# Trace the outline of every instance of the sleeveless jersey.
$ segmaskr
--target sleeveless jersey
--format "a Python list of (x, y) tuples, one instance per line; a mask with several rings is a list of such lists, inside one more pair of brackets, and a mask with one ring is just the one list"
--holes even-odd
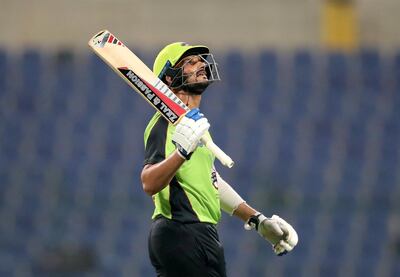
[[(189, 160), (184, 162), (168, 185), (162, 190), (153, 196), (155, 208), (152, 218), (154, 218), (160, 215), (170, 219), (185, 223), (204, 222), (215, 224), (220, 220), (221, 215), (219, 197), (213, 165), (215, 157), (205, 146), (199, 146), (194, 152)], [(157, 113), (152, 117), (144, 133), (145, 151), (145, 159), (144, 164), (154, 164), (162, 161), (174, 152), (176, 148), (172, 142), (172, 138), (175, 128), (172, 124), (168, 124), (167, 120)], [(211, 136), (208, 132), (206, 135)]]

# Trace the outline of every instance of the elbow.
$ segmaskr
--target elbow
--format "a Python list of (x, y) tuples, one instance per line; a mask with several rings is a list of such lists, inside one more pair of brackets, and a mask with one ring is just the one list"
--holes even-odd
[(150, 180), (149, 179), (147, 175), (143, 174), (142, 173), (141, 179), (143, 191), (148, 195), (151, 196), (157, 193), (156, 187), (152, 181)]
[(146, 165), (148, 166), (145, 166), (141, 173), (141, 179), (143, 191), (148, 195), (151, 196), (155, 194), (154, 190), (154, 186), (151, 185), (151, 180), (149, 180), (149, 175), (148, 170), (150, 166), (151, 165)]
[(155, 175), (151, 168), (153, 166), (151, 165), (146, 165), (144, 169), (142, 170), (141, 177), (142, 186), (143, 190), (147, 195), (152, 196), (157, 193), (163, 188), (159, 185), (160, 181)]
[(143, 190), (147, 195), (151, 196), (157, 193), (157, 191), (155, 191), (154, 187), (150, 185), (142, 180), (142, 186)]

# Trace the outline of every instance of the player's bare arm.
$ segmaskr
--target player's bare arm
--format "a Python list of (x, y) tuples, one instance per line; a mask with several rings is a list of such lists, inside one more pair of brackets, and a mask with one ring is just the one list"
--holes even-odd
[(252, 216), (258, 212), (250, 206), (245, 202), (243, 202), (237, 207), (233, 213), (233, 215), (239, 218), (245, 222), (247, 222), (250, 218)]
[(185, 159), (176, 151), (162, 162), (155, 164), (148, 164), (143, 167), (141, 174), (141, 178), (143, 190), (150, 196), (156, 194), (167, 186), (175, 175), (180, 166), (184, 163)]

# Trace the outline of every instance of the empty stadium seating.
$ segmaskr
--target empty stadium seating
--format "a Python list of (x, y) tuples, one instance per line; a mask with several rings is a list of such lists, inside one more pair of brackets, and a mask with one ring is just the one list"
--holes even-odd
[[(298, 248), (286, 258), (278, 258), (273, 255), (269, 245), (255, 234), (245, 233), (240, 222), (225, 215), (219, 226), (221, 238), (225, 245), (228, 273), (232, 276), (376, 276), (378, 265), (386, 269), (387, 276), (400, 276), (400, 253), (391, 246), (393, 235), (389, 236), (389, 213), (399, 217), (400, 169), (400, 53), (394, 55), (382, 54), (372, 49), (363, 49), (354, 54), (310, 52), (307, 48), (290, 54), (267, 49), (254, 55), (233, 51), (219, 57), (222, 81), (211, 86), (204, 96), (204, 112), (210, 120), (214, 140), (236, 160), (235, 168), (227, 169), (217, 164), (219, 172), (252, 205), (268, 214), (277, 213), (292, 222), (300, 236)], [(152, 200), (142, 190), (139, 176), (143, 158), (143, 130), (154, 112), (95, 56), (75, 53), (68, 50), (48, 54), (31, 49), (13, 56), (0, 48), (0, 276), (51, 276), (55, 272), (66, 274), (63, 268), (46, 271), (39, 261), (53, 250), (72, 243), (94, 252), (96, 263), (65, 276), (155, 276), (147, 256), (146, 242), (152, 211)], [(153, 57), (143, 51), (140, 55), (150, 64)], [(394, 235), (400, 245), (400, 233)]]

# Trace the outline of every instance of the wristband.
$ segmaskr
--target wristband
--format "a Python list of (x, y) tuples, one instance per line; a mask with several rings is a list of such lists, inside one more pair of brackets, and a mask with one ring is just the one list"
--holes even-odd
[(190, 160), (191, 156), (192, 156), (193, 152), (189, 153), (186, 153), (186, 152), (180, 145), (176, 143), (175, 146), (176, 144), (178, 154), (184, 159), (186, 160)]

